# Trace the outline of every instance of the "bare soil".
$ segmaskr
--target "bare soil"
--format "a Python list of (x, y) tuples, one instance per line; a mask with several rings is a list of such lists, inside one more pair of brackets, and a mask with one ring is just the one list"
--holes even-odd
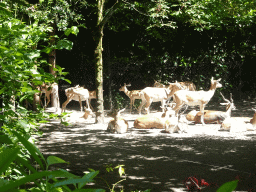
[[(110, 185), (115, 183), (121, 179), (116, 171), (112, 173), (105, 172), (106, 165), (112, 164), (114, 166), (121, 165), (125, 165), (126, 180), (120, 183), (117, 188), (123, 187), (124, 191), (142, 190), (151, 189), (152, 192), (171, 191), (178, 192), (187, 190), (184, 186), (184, 180), (192, 175), (201, 178), (212, 185), (203, 189), (203, 191), (214, 191), (224, 183), (239, 178), (240, 180), (236, 191), (256, 191), (256, 131), (251, 131), (231, 133), (232, 132), (219, 131), (220, 124), (195, 125), (192, 123), (188, 125), (187, 133), (175, 133), (173, 134), (163, 133), (161, 129), (137, 129), (133, 128), (133, 123), (139, 114), (134, 114), (124, 113), (123, 116), (129, 123), (129, 132), (125, 134), (111, 134), (106, 132), (107, 124), (111, 118), (106, 116), (105, 124), (94, 124), (94, 117), (86, 120), (80, 117), (84, 114), (80, 112), (77, 106), (76, 110), (70, 110), (72, 113), (70, 117), (71, 126), (63, 126), (57, 120), (41, 125), (41, 129), (44, 133), (42, 137), (38, 139), (38, 146), (45, 156), (55, 155), (71, 163), (69, 164), (59, 164), (51, 169), (62, 168), (68, 170), (74, 174), (81, 175), (90, 168), (96, 170), (100, 170), (99, 176), (105, 179)], [(241, 101), (236, 104), (237, 110), (232, 112), (232, 116), (237, 117), (246, 117), (245, 122), (252, 118), (254, 113), (251, 108), (256, 106), (255, 101)], [(101, 188), (108, 190), (107, 186), (102, 179), (97, 178), (89, 187), (94, 188)], [(224, 110), (224, 107), (219, 107), (218, 103), (209, 103), (206, 109)], [(152, 109), (152, 113), (157, 112)], [(80, 106), (77, 102), (75, 105)]]

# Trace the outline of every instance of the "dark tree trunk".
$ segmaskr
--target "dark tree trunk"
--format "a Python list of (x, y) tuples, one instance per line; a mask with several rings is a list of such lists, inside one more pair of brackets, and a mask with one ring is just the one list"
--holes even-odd
[(103, 19), (103, 14), (104, 0), (98, 0), (98, 17), (97, 30), (95, 38), (96, 44), (95, 56), (96, 60), (95, 68), (96, 78), (96, 95), (97, 101), (96, 108), (96, 120), (95, 118), (96, 123), (104, 123), (104, 111), (103, 88), (103, 62), (102, 55), (103, 47), (102, 49), (103, 33), (103, 29), (104, 27), (101, 23)]

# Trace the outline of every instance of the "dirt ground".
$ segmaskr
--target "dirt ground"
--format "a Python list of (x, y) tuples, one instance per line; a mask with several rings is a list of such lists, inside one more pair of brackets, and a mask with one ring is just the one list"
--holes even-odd
[[(94, 117), (86, 120), (79, 118), (84, 114), (78, 111), (79, 104), (74, 102), (75, 110), (71, 110), (70, 121), (71, 125), (66, 127), (62, 125), (56, 120), (46, 124), (41, 125), (41, 129), (44, 133), (42, 137), (38, 139), (38, 146), (45, 156), (55, 155), (71, 163), (69, 164), (59, 164), (51, 169), (62, 168), (68, 170), (74, 174), (81, 175), (90, 168), (96, 170), (100, 170), (99, 176), (107, 180), (110, 186), (121, 179), (118, 175), (117, 171), (108, 174), (105, 170), (105, 166), (111, 164), (114, 166), (121, 165), (125, 165), (126, 180), (120, 183), (117, 188), (122, 188), (126, 191), (141, 190), (151, 189), (152, 192), (171, 191), (177, 192), (186, 191), (184, 184), (184, 180), (192, 175), (203, 179), (212, 185), (203, 189), (203, 191), (214, 191), (224, 183), (239, 178), (240, 181), (236, 191), (256, 191), (256, 131), (237, 132), (233, 133), (224, 131), (219, 131), (220, 125), (216, 124), (207, 124), (206, 126), (189, 124), (187, 129), (187, 133), (175, 133), (173, 134), (163, 133), (161, 129), (137, 129), (133, 128), (133, 123), (139, 114), (134, 114), (124, 113), (123, 117), (129, 122), (129, 132), (125, 134), (111, 134), (106, 132), (107, 124), (111, 118), (105, 117), (105, 124), (98, 125), (94, 124)], [(232, 112), (232, 116), (237, 117), (248, 117), (244, 120), (249, 120), (255, 113), (250, 109), (256, 106), (255, 101), (242, 101), (236, 104), (237, 110)], [(89, 187), (94, 188), (102, 188), (108, 190), (107, 186), (102, 179), (97, 178)], [(207, 109), (224, 110), (224, 107), (219, 107), (217, 103), (208, 104)], [(67, 109), (74, 108), (71, 104)], [(157, 112), (152, 109), (152, 113)]]

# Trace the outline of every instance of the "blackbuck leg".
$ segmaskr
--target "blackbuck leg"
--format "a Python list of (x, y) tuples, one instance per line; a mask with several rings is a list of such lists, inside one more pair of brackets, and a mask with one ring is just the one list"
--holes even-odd
[(134, 103), (134, 100), (132, 99), (130, 99), (130, 115), (132, 112), (132, 107)]
[(45, 105), (45, 109), (47, 107), (50, 101), (50, 94), (49, 93), (45, 93), (45, 102), (47, 98), (47, 100), (48, 100), (46, 104)]
[(205, 125), (204, 118), (204, 112), (205, 104), (201, 104), (200, 106), (200, 110), (202, 115), (201, 116), (201, 121), (202, 125)]
[(80, 95), (79, 97), (78, 95), (80, 107), (81, 113), (82, 111), (82, 103)]
[(139, 115), (141, 115), (141, 111), (143, 106), (145, 105), (146, 101), (147, 100), (142, 99), (142, 101), (138, 109), (139, 113)]
[(73, 98), (75, 95), (76, 94), (71, 94), (67, 97), (69, 98), (62, 104), (62, 113), (64, 111), (65, 113), (66, 106)]

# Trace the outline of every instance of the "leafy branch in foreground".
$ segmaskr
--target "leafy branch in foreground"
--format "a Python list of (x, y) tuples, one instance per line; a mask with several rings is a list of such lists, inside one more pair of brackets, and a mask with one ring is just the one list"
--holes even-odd
[[(26, 135), (22, 135), (16, 131), (12, 131), (12, 134), (16, 136), (16, 138), (13, 142), (7, 135), (1, 135), (1, 142), (6, 143), (0, 149), (0, 172), (2, 173), (0, 183), (0, 192), (14, 190), (20, 188), (24, 188), (25, 184), (29, 183), (34, 182), (35, 186), (30, 188), (30, 190), (49, 191), (56, 190), (61, 191), (64, 189), (67, 191), (76, 191), (82, 189), (88, 183), (93, 181), (94, 177), (98, 175), (99, 171), (92, 171), (86, 174), (82, 177), (77, 176), (68, 172), (68, 171), (62, 169), (55, 171), (49, 171), (49, 166), (60, 163), (69, 163), (59, 158), (54, 156), (49, 156), (46, 160), (38, 148), (32, 143), (26, 140)], [(39, 170), (35, 169), (33, 164), (30, 163), (31, 159), (27, 158), (26, 156), (22, 156), (22, 148), (27, 149), (37, 164), (41, 166)], [(21, 173), (22, 176), (18, 177), (15, 179), (10, 179), (8, 171), (10, 167), (17, 172)], [(106, 190), (100, 189), (90, 189), (90, 191), (104, 191)], [(72, 184), (75, 190), (70, 189), (68, 185)]]

